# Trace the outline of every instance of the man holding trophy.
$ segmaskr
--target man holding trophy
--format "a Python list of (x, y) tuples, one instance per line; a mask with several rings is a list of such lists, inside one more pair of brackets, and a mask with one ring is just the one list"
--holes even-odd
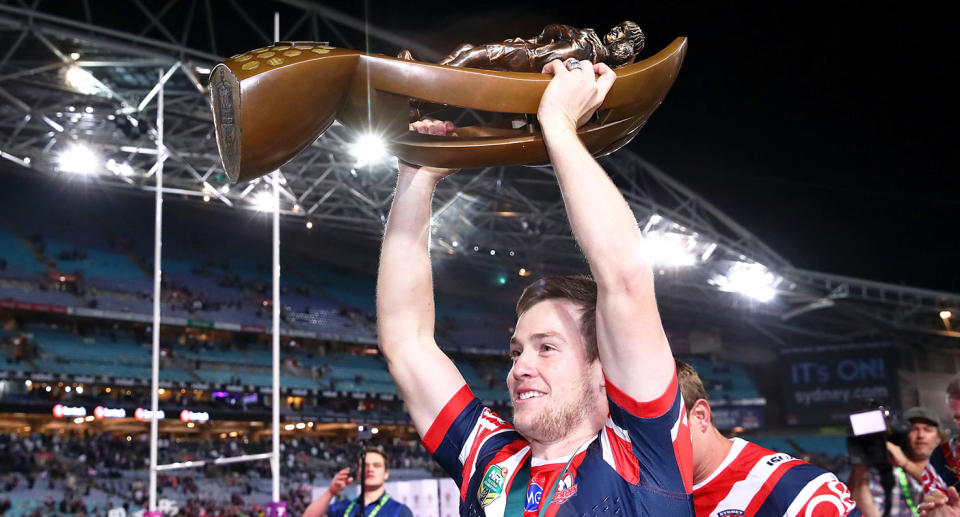
[[(429, 247), (432, 194), (437, 183), (456, 170), (400, 165), (396, 192), (383, 241), (377, 290), (379, 344), (425, 446), (461, 488), (460, 515), (563, 515), (598, 514), (691, 516), (692, 445), (670, 347), (661, 324), (654, 295), (653, 274), (637, 222), (626, 201), (577, 136), (577, 128), (588, 121), (618, 77), (606, 64), (570, 59), (548, 63), (543, 71), (553, 76), (540, 101), (538, 116), (547, 151), (557, 177), (573, 232), (589, 263), (593, 277), (547, 277), (527, 287), (518, 303), (516, 330), (510, 341), (511, 368), (507, 381), (514, 410), (514, 424), (505, 422), (473, 396), (453, 362), (439, 349), (434, 338), (435, 315)], [(445, 134), (452, 129), (447, 123), (417, 122), (411, 128), (424, 133)]]
[[(634, 64), (634, 56), (643, 46), (643, 34), (633, 22), (623, 22), (600, 40), (592, 30), (550, 25), (538, 38), (459, 48), (449, 62), (430, 64), (306, 42), (283, 42), (231, 57), (211, 73), (212, 107), (224, 169), (231, 181), (244, 181), (276, 169), (306, 148), (336, 120), (352, 131), (378, 131), (401, 161), (393, 204), (383, 240), (377, 288), (378, 343), (426, 448), (459, 486), (461, 516), (649, 515), (692, 516), (692, 444), (671, 350), (660, 321), (646, 247), (631, 208), (593, 156), (611, 153), (631, 140), (670, 90), (686, 52), (686, 38), (678, 38), (657, 54)], [(510, 341), (511, 368), (507, 382), (514, 409), (513, 424), (504, 421), (472, 394), (453, 362), (438, 348), (434, 336), (435, 314), (429, 251), (432, 195), (438, 182), (459, 167), (535, 164), (549, 160), (553, 165), (573, 232), (589, 263), (592, 277), (546, 277), (529, 286), (518, 301), (516, 330)], [(419, 120), (407, 127), (412, 105), (449, 106), (508, 114), (537, 114), (540, 128), (503, 128), (495, 122), (456, 129), (448, 122)], [(324, 88), (302, 90), (303, 80), (323, 80)], [(504, 47), (508, 63), (488, 59)]]

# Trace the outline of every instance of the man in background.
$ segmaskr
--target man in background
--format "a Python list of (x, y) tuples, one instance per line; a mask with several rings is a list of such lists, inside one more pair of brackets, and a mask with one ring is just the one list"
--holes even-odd
[(693, 473), (694, 505), (697, 517), (736, 516), (763, 517), (786, 516), (841, 517), (860, 515), (847, 488), (834, 474), (783, 453), (776, 452), (739, 438), (726, 439), (714, 425), (711, 410), (703, 383), (692, 366), (677, 360), (677, 375), (685, 404), (693, 442), (694, 469)]
[[(929, 476), (929, 459), (934, 450), (938, 448), (941, 442), (941, 431), (936, 413), (925, 407), (919, 406), (908, 409), (902, 416), (910, 423), (907, 450), (904, 451), (892, 444), (888, 444), (890, 466), (874, 467), (863, 465), (852, 465), (849, 483), (855, 501), (865, 517), (902, 517), (919, 514), (925, 493), (929, 494), (934, 488), (939, 477), (923, 480), (923, 476)], [(920, 477), (915, 476), (917, 472), (921, 473)], [(927, 490), (923, 489), (927, 483)]]
[(336, 474), (327, 490), (304, 511), (303, 517), (346, 517), (359, 516), (362, 508), (365, 517), (413, 517), (410, 508), (389, 496), (385, 490), (385, 483), (389, 478), (388, 456), (380, 449), (368, 448), (365, 454), (366, 477), (364, 481), (364, 499), (361, 505), (358, 497), (331, 504), (332, 500), (340, 494), (354, 479), (350, 475), (350, 468), (344, 468)]

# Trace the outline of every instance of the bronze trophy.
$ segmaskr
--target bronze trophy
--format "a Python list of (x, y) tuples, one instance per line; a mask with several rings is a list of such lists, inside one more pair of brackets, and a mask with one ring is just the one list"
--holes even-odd
[(459, 168), (548, 163), (545, 145), (534, 124), (493, 123), (456, 128), (456, 136), (423, 135), (407, 129), (412, 116), (419, 116), (426, 108), (450, 106), (503, 114), (535, 114), (551, 76), (537, 73), (547, 61), (572, 57), (610, 64), (619, 76), (594, 118), (577, 131), (582, 141), (594, 156), (609, 154), (629, 142), (663, 100), (675, 80), (686, 50), (686, 38), (678, 38), (658, 53), (634, 64), (634, 56), (643, 44), (643, 33), (631, 22), (623, 22), (601, 39), (591, 30), (551, 24), (537, 38), (508, 40), (491, 45), (462, 45), (439, 64), (415, 61), (406, 50), (397, 58), (308, 42), (282, 42), (231, 57), (214, 68), (209, 82), (219, 152), (231, 182), (249, 180), (273, 171), (289, 161), (321, 135), (335, 120), (358, 133), (373, 132), (381, 136), (397, 158), (418, 165)]

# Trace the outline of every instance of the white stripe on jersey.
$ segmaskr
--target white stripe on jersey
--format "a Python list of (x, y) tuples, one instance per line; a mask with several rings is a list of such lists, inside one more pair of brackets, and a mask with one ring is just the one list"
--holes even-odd
[(465, 441), (464, 445), (459, 454), (458, 459), (461, 465), (464, 465), (468, 458), (474, 442), (481, 427), (478, 420)]
[(696, 490), (704, 486), (710, 482), (719, 474), (725, 470), (740, 454), (749, 442), (739, 438), (735, 438), (731, 440), (733, 443), (731, 449), (720, 465), (705, 479), (693, 486), (693, 489)]
[[(600, 432), (602, 457), (614, 471), (619, 472), (614, 458), (612, 449), (614, 445), (610, 443), (607, 432)], [(612, 418), (608, 417), (604, 428), (609, 428), (615, 433), (616, 437), (626, 443), (626, 450), (629, 454), (633, 454), (631, 441), (627, 431), (613, 422)]]
[[(465, 466), (478, 436), (484, 431), (494, 431), (483, 436), (477, 448), (478, 453), (488, 439), (498, 434), (512, 430), (504, 421), (491, 412), (488, 408), (484, 408), (481, 414), (470, 433), (458, 457), (460, 464)], [(476, 467), (476, 455), (470, 467), (469, 476), (464, 476), (464, 483), (468, 483), (475, 473)]]
[(684, 403), (683, 398), (681, 393), (680, 400), (679, 409), (677, 419), (674, 423), (671, 429), (671, 443), (676, 443), (680, 425), (681, 425), (681, 421), (686, 426), (687, 417)]
[(819, 488), (825, 484), (840, 481), (831, 473), (824, 473), (809, 481), (797, 495), (785, 513), (785, 517), (798, 517), (800, 512), (808, 503), (812, 504), (807, 513), (814, 508), (820, 503), (828, 502), (838, 507), (838, 515), (844, 515), (848, 512), (844, 509), (842, 500), (838, 497), (835, 498), (819, 499), (825, 496), (812, 499), (810, 498)]
[[(519, 451), (505, 460), (496, 464), (507, 471), (508, 480), (512, 480), (515, 476), (520, 464), (530, 449), (529, 445), (519, 450)], [(489, 505), (483, 509), (484, 513), (487, 517), (504, 517), (506, 500), (508, 495), (507, 486), (510, 482), (508, 481), (503, 487), (504, 493)], [(524, 487), (520, 494), (526, 495), (526, 487)], [(475, 497), (475, 494), (468, 494), (468, 497)]]
[(718, 517), (718, 512), (731, 509), (745, 510), (756, 495), (758, 490), (769, 477), (784, 463), (796, 459), (785, 453), (774, 453), (760, 458), (751, 469), (748, 475), (742, 480), (734, 483), (727, 495), (710, 511), (710, 517)]

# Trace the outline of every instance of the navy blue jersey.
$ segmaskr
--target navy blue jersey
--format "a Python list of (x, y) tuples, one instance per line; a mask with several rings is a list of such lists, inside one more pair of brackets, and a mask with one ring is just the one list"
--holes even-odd
[[(413, 517), (412, 511), (404, 504), (390, 497), (383, 505), (375, 517)], [(327, 517), (348, 517), (359, 516), (360, 512), (359, 504), (354, 504), (349, 516), (345, 515), (346, 510), (352, 500), (342, 500), (331, 505), (327, 512)], [(365, 507), (364, 514), (367, 517), (371, 516), (379, 503), (379, 499)]]
[[(567, 474), (557, 484), (557, 490), (546, 511), (546, 516), (612, 515), (625, 516), (660, 516), (681, 517), (692, 516), (692, 444), (681, 394), (675, 376), (659, 399), (642, 403), (635, 401), (607, 380), (606, 385), (610, 411), (604, 426), (584, 450), (572, 459)], [(460, 516), (503, 516), (507, 495), (519, 467), (531, 460), (530, 444), (508, 423), (486, 407), (464, 386), (445, 406), (424, 437), (424, 445), (460, 488)], [(550, 463), (533, 458), (525, 514), (537, 511), (541, 495), (548, 492), (552, 483), (537, 484), (538, 472), (549, 479)], [(561, 469), (556, 468), (552, 479), (556, 479)]]

